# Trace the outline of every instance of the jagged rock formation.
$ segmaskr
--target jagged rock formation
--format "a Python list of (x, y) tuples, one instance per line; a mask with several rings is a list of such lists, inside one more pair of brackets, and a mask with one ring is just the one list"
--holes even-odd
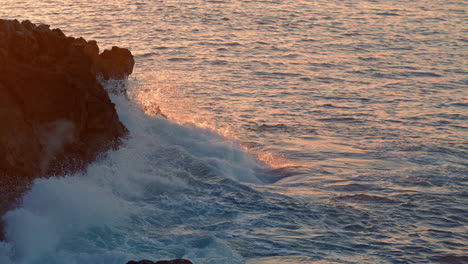
[(192, 264), (192, 262), (188, 260), (182, 259), (174, 259), (176, 260), (160, 261), (155, 262), (147, 260), (135, 261), (130, 261), (126, 263), (128, 264)]
[(60, 29), (51, 29), (46, 25), (35, 25), (28, 21), (19, 22), (15, 20), (0, 20), (0, 217), (10, 207), (32, 179), (46, 175), (57, 174), (78, 170), (95, 159), (102, 152), (118, 146), (120, 138), (126, 135), (127, 131), (118, 118), (115, 108), (103, 86), (98, 82), (97, 77), (120, 79), (126, 78), (133, 70), (134, 60), (129, 50), (115, 47), (100, 54), (97, 42), (65, 36)]

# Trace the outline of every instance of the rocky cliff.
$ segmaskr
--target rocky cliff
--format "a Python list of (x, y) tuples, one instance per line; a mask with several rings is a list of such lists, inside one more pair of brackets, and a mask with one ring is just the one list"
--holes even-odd
[(118, 118), (115, 108), (103, 86), (97, 80), (100, 76), (105, 79), (124, 79), (132, 72), (134, 64), (133, 57), (129, 50), (114, 47), (99, 54), (99, 49), (96, 42), (65, 36), (60, 29), (51, 29), (46, 25), (35, 25), (28, 21), (19, 22), (15, 20), (0, 20), (0, 216), (9, 209), (34, 178), (48, 175), (61, 174), (80, 169), (97, 158), (100, 153), (118, 146), (122, 137), (126, 135), (127, 131)]

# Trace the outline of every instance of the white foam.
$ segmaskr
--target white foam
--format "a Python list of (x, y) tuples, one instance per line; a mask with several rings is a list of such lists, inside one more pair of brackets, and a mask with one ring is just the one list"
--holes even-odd
[[(220, 181), (225, 178), (238, 179), (249, 182), (262, 183), (254, 173), (258, 166), (254, 158), (242, 150), (238, 143), (227, 139), (208, 129), (204, 129), (193, 126), (183, 126), (160, 117), (148, 116), (123, 97), (113, 96), (120, 118), (130, 131), (130, 136), (118, 150), (109, 152), (103, 159), (89, 166), (85, 175), (70, 175), (66, 177), (54, 177), (47, 179), (37, 179), (29, 192), (25, 194), (19, 207), (5, 214), (7, 243), (0, 243), (0, 263), (13, 263), (20, 264), (41, 263), (45, 260), (49, 263), (79, 263), (84, 260), (88, 263), (101, 263), (105, 261), (130, 259), (133, 253), (125, 253), (129, 247), (124, 241), (117, 251), (105, 251), (94, 254), (62, 248), (64, 244), (96, 227), (108, 227), (117, 230), (119, 225), (128, 224), (128, 219), (142, 212), (141, 206), (149, 206), (142, 201), (149, 195), (153, 196), (168, 193), (177, 193), (187, 189), (193, 190), (198, 187), (190, 185), (190, 181)], [(204, 249), (206, 257), (198, 255), (201, 251), (189, 253), (192, 258), (217, 259), (241, 259), (229, 247), (215, 242), (212, 249), (208, 248)], [(95, 245), (92, 240), (88, 246)]]
[(12, 248), (11, 244), (4, 242), (0, 241), (0, 263), (5, 264), (12, 264), (11, 258), (10, 258), (12, 254)]
[(48, 179), (37, 179), (31, 189), (23, 198), (21, 207), (7, 213), (4, 217), (6, 224), (6, 238), (14, 248), (14, 258), (20, 262), (29, 262), (34, 260), (38, 257), (50, 253), (63, 239), (94, 226), (112, 224), (126, 214), (126, 210), (119, 199), (105, 188), (99, 186), (89, 177), (56, 177)]

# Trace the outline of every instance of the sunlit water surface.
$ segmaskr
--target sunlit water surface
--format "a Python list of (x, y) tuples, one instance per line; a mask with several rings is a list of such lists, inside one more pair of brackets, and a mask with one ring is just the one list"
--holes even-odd
[[(123, 263), (131, 259), (190, 258), (196, 263), (467, 263), (468, 234), (467, 125), (468, 114), (467, 63), (467, 2), (437, 0), (395, 1), (386, 0), (230, 1), (175, 0), (35, 1), (1, 0), (0, 17), (50, 24), (73, 36), (97, 40), (103, 49), (116, 45), (130, 48), (136, 59), (136, 68), (128, 83), (131, 104), (120, 98), (113, 98), (121, 118), (133, 135), (124, 146), (91, 166), (86, 174), (38, 181), (24, 198), (21, 208), (6, 214), (8, 242), (0, 244), (0, 263)], [(169, 121), (153, 115), (156, 104), (168, 115)]]

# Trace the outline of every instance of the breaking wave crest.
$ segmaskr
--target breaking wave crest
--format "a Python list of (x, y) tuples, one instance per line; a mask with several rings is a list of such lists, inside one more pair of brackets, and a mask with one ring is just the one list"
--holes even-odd
[[(149, 115), (134, 103), (121, 96), (114, 95), (112, 99), (116, 105), (120, 118), (129, 130), (131, 135), (118, 150), (107, 153), (98, 161), (90, 165), (85, 173), (35, 180), (30, 191), (24, 195), (19, 207), (5, 214), (7, 242), (0, 244), (0, 262), (20, 264), (40, 263), (123, 263), (131, 259), (147, 257), (152, 259), (185, 257), (193, 259), (205, 259), (203, 263), (242, 263), (242, 258), (220, 239), (206, 235), (185, 235), (183, 230), (167, 230), (163, 232), (157, 229), (173, 228), (184, 228), (183, 218), (189, 218), (192, 210), (217, 210), (215, 206), (209, 206), (202, 194), (221, 191), (225, 188), (244, 189), (255, 192), (248, 184), (260, 184), (270, 181), (266, 167), (243, 149), (239, 142), (225, 137), (208, 128), (202, 128), (195, 125), (181, 125), (158, 115)], [(160, 243), (161, 233), (172, 237), (164, 244)], [(179, 227), (170, 222), (182, 221)], [(196, 199), (202, 200), (197, 206)]]

